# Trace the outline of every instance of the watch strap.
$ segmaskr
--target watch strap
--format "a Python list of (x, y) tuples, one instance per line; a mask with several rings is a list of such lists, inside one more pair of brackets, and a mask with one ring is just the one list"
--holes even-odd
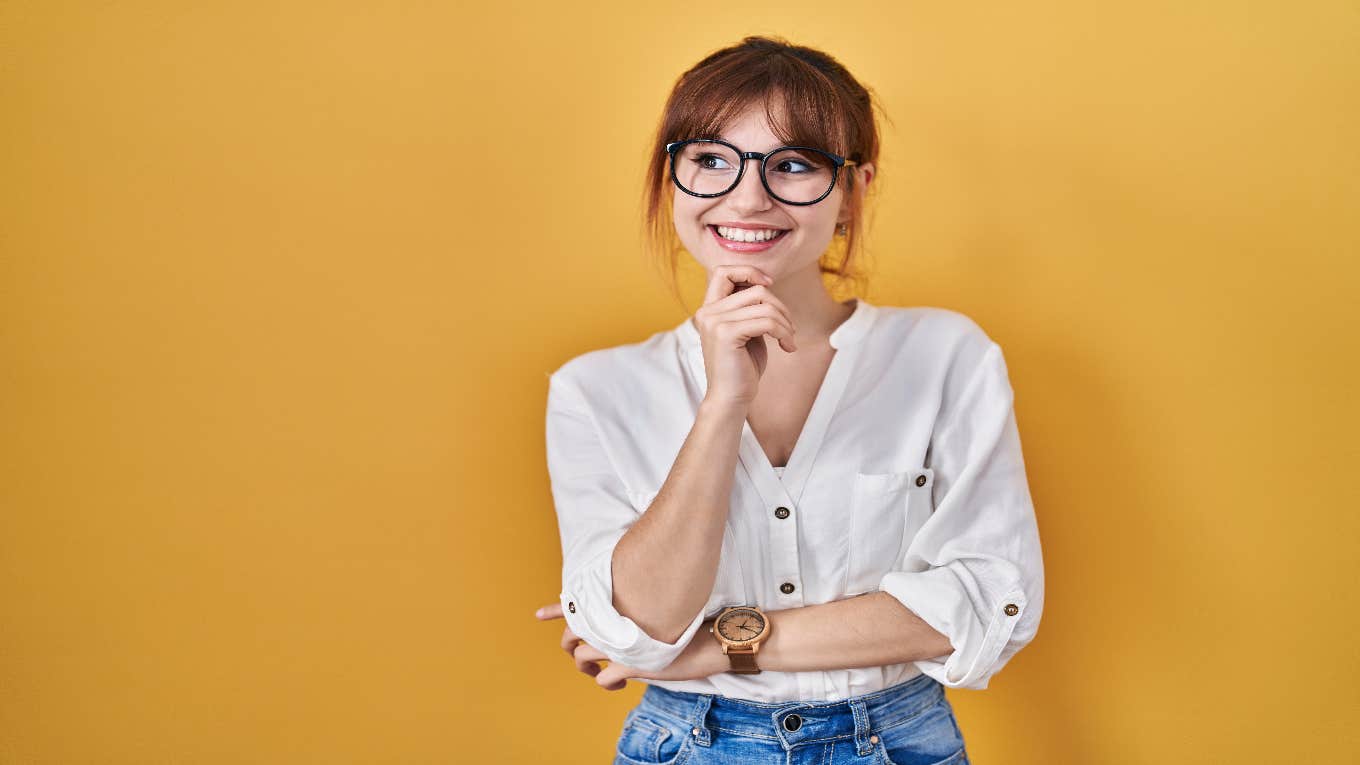
[(756, 664), (756, 655), (754, 651), (748, 649), (742, 650), (733, 648), (727, 651), (731, 666), (730, 672), (740, 674), (758, 674), (762, 672)]

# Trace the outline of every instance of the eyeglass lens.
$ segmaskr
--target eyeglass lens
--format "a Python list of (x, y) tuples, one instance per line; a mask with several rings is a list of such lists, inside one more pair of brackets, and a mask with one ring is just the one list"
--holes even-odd
[[(808, 203), (821, 197), (829, 191), (834, 179), (835, 166), (829, 157), (813, 150), (783, 149), (767, 158), (766, 181), (773, 195), (789, 203)], [(722, 144), (707, 142), (692, 142), (684, 145), (676, 151), (673, 162), (675, 178), (684, 189), (697, 194), (721, 194), (735, 187), (740, 169), (740, 161), (736, 152)]]

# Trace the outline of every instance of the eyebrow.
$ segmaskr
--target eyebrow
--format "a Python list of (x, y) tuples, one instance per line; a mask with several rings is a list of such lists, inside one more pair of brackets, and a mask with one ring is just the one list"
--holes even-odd
[[(736, 142), (732, 139), (723, 134), (719, 134), (714, 137), (720, 140), (736, 145)], [(767, 153), (781, 147), (791, 145), (783, 142), (771, 146), (766, 152), (760, 152), (763, 153)], [(749, 148), (744, 150), (749, 151)]]

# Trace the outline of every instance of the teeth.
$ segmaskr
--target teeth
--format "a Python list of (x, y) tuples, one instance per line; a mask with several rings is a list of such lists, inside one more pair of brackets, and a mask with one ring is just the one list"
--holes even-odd
[(782, 230), (770, 229), (754, 230), (716, 226), (718, 234), (726, 239), (741, 242), (761, 242), (769, 240), (780, 234)]

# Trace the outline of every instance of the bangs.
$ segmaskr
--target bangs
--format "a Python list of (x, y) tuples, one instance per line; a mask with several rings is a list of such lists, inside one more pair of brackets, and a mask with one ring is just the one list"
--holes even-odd
[(666, 126), (668, 140), (683, 140), (691, 138), (723, 138), (726, 130), (749, 109), (760, 106), (772, 132), (785, 144), (823, 149), (853, 160), (861, 159), (847, 154), (853, 142), (843, 117), (853, 106), (844, 102), (842, 92), (815, 67), (790, 57), (770, 56), (740, 61), (704, 73), (701, 82), (682, 81), (675, 94), (678, 108), (672, 111), (674, 124)]

